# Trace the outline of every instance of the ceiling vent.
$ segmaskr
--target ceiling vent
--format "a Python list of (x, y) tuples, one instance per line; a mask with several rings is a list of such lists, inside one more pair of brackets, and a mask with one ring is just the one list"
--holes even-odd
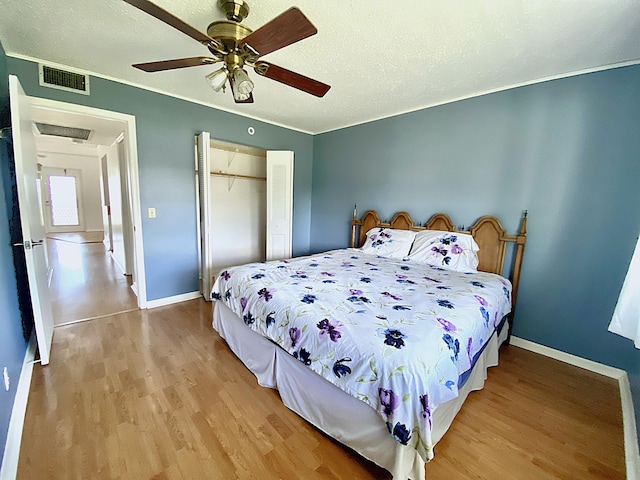
[(35, 122), (36, 127), (41, 135), (45, 135), (69, 138), (76, 140), (88, 140), (92, 132), (91, 130), (73, 127), (62, 126), (42, 123)]
[(89, 79), (88, 75), (77, 73), (39, 64), (39, 79), (40, 85), (53, 88), (89, 95)]

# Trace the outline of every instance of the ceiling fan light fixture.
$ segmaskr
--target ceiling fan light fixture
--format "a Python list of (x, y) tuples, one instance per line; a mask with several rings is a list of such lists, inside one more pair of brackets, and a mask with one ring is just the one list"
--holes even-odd
[(225, 86), (227, 78), (227, 70), (223, 67), (205, 76), (206, 81), (213, 90), (217, 92), (221, 90)]
[(233, 91), (233, 95), (235, 100), (238, 102), (244, 102), (250, 98), (250, 94), (245, 94), (237, 91)]
[(254, 84), (251, 80), (246, 72), (240, 67), (236, 67), (233, 71), (234, 92), (246, 96), (242, 100), (246, 99), (250, 95), (254, 88)]

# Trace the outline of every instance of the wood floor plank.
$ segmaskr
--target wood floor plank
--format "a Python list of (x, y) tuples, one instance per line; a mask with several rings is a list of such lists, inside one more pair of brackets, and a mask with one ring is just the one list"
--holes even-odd
[[(200, 299), (176, 305), (122, 314), (68, 326), (56, 328), (50, 366), (35, 368), (27, 411), (18, 472), (18, 479), (173, 479), (326, 478), (389, 479), (389, 474), (321, 433), (283, 406), (276, 391), (261, 387), (211, 327), (211, 306)], [(617, 384), (614, 380), (511, 346), (501, 350), (501, 366), (490, 369), (485, 389), (470, 396), (442, 441), (436, 446), (435, 459), (426, 466), (427, 479), (494, 479), (499, 478), (538, 479), (624, 479), (625, 474), (621, 411)]]

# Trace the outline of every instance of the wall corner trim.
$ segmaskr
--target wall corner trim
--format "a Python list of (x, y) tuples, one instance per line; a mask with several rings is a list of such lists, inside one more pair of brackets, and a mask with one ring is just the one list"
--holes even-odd
[(626, 470), (628, 480), (640, 480), (640, 451), (638, 441), (634, 407), (627, 372), (623, 370), (573, 355), (517, 337), (512, 336), (509, 344), (591, 371), (618, 380), (621, 400), (623, 424)]
[(0, 471), (0, 480), (12, 480), (16, 478), (24, 423), (33, 370), (36, 348), (35, 334), (32, 335), (27, 347), (19, 380), (17, 387), (9, 425), (2, 464)]

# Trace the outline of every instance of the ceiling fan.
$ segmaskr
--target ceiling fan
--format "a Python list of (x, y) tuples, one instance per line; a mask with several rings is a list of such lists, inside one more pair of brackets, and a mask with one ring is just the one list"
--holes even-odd
[(298, 8), (292, 7), (258, 29), (253, 31), (240, 23), (249, 15), (249, 6), (244, 0), (218, 0), (218, 6), (225, 14), (227, 20), (215, 21), (208, 26), (206, 34), (193, 27), (162, 8), (147, 0), (123, 0), (127, 3), (143, 11), (173, 27), (199, 42), (208, 48), (212, 56), (200, 56), (137, 64), (132, 66), (146, 72), (155, 72), (224, 62), (221, 68), (209, 74), (205, 78), (214, 91), (225, 90), (228, 80), (235, 103), (253, 103), (253, 94), (254, 85), (244, 67), (252, 67), (257, 74), (295, 88), (318, 97), (323, 97), (331, 86), (262, 60), (265, 55), (316, 34), (317, 30)]

